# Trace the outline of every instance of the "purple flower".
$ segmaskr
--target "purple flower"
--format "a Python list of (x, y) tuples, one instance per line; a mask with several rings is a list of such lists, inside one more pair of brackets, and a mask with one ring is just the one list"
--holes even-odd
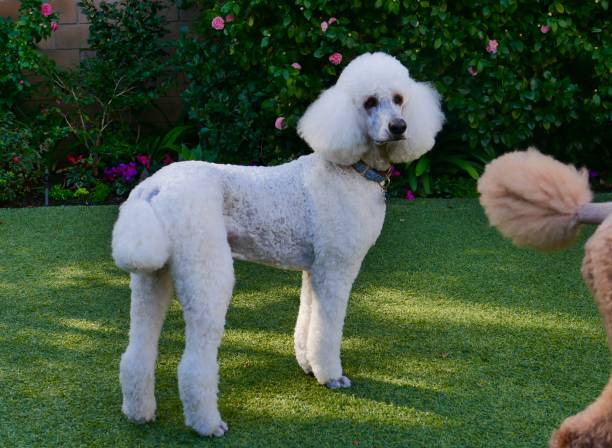
[(390, 170), (390, 177), (397, 177), (401, 176), (401, 172), (393, 165), (391, 165)]
[(136, 177), (137, 173), (136, 163), (135, 162), (131, 162), (127, 164), (120, 164), (119, 167), (124, 181), (129, 182), (130, 182)]
[(117, 167), (109, 167), (104, 169), (103, 174), (104, 172), (104, 177), (109, 181), (115, 181), (119, 174)]
[(125, 182), (130, 182), (134, 180), (138, 173), (137, 167), (135, 162), (131, 162), (127, 163), (120, 163), (119, 165), (109, 168), (105, 168), (103, 172), (105, 177), (109, 181), (114, 181), (121, 177)]
[(408, 201), (412, 201), (415, 200), (415, 196), (413, 192), (409, 189), (406, 189), (405, 199)]

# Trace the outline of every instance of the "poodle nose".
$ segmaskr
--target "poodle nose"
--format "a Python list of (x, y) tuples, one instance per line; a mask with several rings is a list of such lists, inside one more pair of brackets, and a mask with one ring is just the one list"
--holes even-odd
[(407, 127), (406, 123), (403, 119), (399, 118), (398, 118), (391, 120), (389, 124), (389, 129), (391, 133), (395, 136), (399, 136), (399, 135), (403, 134)]

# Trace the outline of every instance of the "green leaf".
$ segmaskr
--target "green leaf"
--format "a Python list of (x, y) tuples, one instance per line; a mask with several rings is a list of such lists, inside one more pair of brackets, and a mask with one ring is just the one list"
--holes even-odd
[(410, 187), (413, 192), (416, 192), (418, 187), (418, 182), (416, 176), (412, 173), (411, 172), (408, 176), (408, 182)]
[(422, 178), (422, 183), (425, 194), (430, 195), (431, 193), (430, 180), (430, 176), (429, 174), (425, 174)]
[(429, 166), (429, 158), (425, 156), (419, 159), (416, 165), (415, 170), (415, 175), (418, 177), (422, 175), (427, 169)]

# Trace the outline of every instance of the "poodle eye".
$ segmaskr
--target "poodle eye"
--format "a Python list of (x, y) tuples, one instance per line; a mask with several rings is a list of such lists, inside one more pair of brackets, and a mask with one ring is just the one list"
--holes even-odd
[(378, 101), (377, 98), (373, 97), (368, 97), (366, 101), (364, 103), (364, 108), (367, 109), (367, 110), (377, 106), (378, 105)]
[(403, 95), (397, 94), (393, 96), (393, 101), (396, 105), (400, 105), (402, 104), (404, 100), (402, 96)]

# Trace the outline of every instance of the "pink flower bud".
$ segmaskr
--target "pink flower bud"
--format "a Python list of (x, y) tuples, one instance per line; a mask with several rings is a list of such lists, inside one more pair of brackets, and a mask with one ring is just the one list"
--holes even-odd
[(297, 63), (299, 62), (295, 62), (291, 64), (291, 67), (297, 70), (301, 70), (302, 68), (301, 64)]
[(231, 14), (227, 14), (225, 17), (225, 21), (226, 23), (230, 23), (234, 21), (235, 19), (235, 17)]
[(546, 25), (541, 25), (539, 29), (541, 33), (545, 34), (549, 32), (550, 30), (550, 26)]
[(58, 23), (54, 21), (52, 21), (50, 25), (51, 31), (54, 32), (58, 29)]
[(328, 28), (328, 23), (325, 21), (324, 21), (319, 25), (321, 26), (321, 30), (324, 32), (326, 32)]
[(477, 76), (478, 73), (471, 65), (467, 70), (471, 76)]
[(335, 17), (332, 17), (328, 19), (328, 24), (330, 25), (338, 21), (337, 20)]
[(286, 126), (285, 118), (283, 117), (277, 117), (274, 125), (276, 129), (281, 130), (285, 128)]

